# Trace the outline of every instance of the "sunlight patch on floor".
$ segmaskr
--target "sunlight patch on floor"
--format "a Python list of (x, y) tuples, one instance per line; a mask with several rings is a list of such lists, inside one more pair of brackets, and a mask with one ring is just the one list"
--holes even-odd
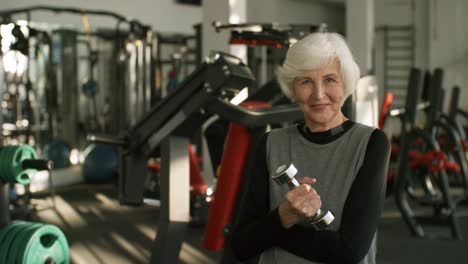
[(204, 254), (194, 247), (189, 244), (183, 241), (179, 257), (179, 259), (187, 263), (191, 263), (210, 264), (215, 264), (216, 262)]
[(66, 225), (70, 227), (71, 228), (78, 228), (87, 226), (88, 223), (86, 221), (75, 209), (60, 196), (55, 196), (56, 208), (58, 215), (62, 218)]
[(133, 245), (126, 240), (125, 238), (118, 234), (114, 232), (111, 232), (110, 235), (113, 240), (123, 249), (129, 254), (136, 258), (137, 259), (142, 262), (145, 262), (149, 256), (149, 252), (148, 250), (144, 250), (140, 248), (138, 249)]

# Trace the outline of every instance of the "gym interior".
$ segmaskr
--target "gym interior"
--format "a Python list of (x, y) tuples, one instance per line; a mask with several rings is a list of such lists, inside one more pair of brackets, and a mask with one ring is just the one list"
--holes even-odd
[(0, 125), (0, 263), (238, 263), (227, 245), (243, 189), (243, 178), (259, 136), (273, 128), (290, 126), (303, 120), (299, 107), (282, 93), (275, 75), (289, 48), (306, 35), (316, 32), (337, 32), (344, 36), (360, 68), (361, 76), (356, 90), (343, 105), (343, 111), (349, 119), (383, 130), (392, 144), (387, 174), (385, 204), (378, 223), (376, 263), (468, 263), (468, 28), (468, 2), (463, 0), (242, 0), (76, 1), (40, 0), (22, 1), (0, 0)]

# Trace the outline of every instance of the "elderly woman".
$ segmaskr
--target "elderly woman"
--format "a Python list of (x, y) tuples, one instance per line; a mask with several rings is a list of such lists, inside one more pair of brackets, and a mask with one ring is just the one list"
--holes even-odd
[[(263, 137), (258, 146), (254, 168), (249, 173), (239, 216), (231, 236), (232, 250), (239, 260), (246, 260), (260, 255), (259, 263), (375, 263), (376, 245), (376, 231), (385, 196), (386, 174), (389, 157), (390, 144), (384, 133), (380, 130), (351, 121), (342, 113), (341, 108), (345, 100), (356, 88), (360, 73), (357, 65), (344, 39), (337, 33), (314, 33), (301, 40), (289, 49), (284, 63), (277, 73), (279, 82), (284, 93), (299, 105), (304, 114), (304, 123), (294, 126), (272, 130)], [(299, 187), (293, 190), (277, 185), (271, 177), (280, 165), (293, 163), (298, 170)], [(321, 207), (333, 212), (335, 219), (325, 230), (316, 230), (305, 220), (315, 215)]]

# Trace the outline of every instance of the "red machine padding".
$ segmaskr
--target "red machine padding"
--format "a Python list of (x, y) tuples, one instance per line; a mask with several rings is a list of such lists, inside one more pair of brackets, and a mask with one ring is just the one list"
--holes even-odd
[(440, 151), (431, 151), (424, 153), (424, 154), (418, 151), (410, 150), (408, 154), (409, 164), (410, 169), (415, 169), (422, 166), (426, 166), (431, 172), (439, 172), (442, 170), (446, 170), (452, 173), (461, 173), (461, 168), (456, 162), (450, 161), (445, 153)]
[(446, 166), (446, 170), (449, 172), (457, 174), (461, 172), (461, 168), (459, 164), (455, 162), (451, 161), (447, 161), (445, 165)]
[(430, 151), (425, 154), (424, 159), (426, 165), (429, 170), (435, 172), (439, 172), (442, 170), (446, 170), (453, 173), (460, 173), (461, 169), (459, 165), (457, 163), (450, 161), (445, 153), (440, 151)]
[[(250, 145), (251, 137), (247, 128), (239, 124), (231, 123), (228, 132), (224, 148), (220, 171), (218, 178), (216, 189), (213, 202), (212, 202), (204, 235), (203, 243), (204, 247), (210, 250), (219, 250), (223, 248), (225, 243), (224, 230), (231, 221), (232, 216), (237, 200), (237, 194), (238, 194)], [(255, 108), (270, 107), (270, 104), (261, 102), (248, 102), (240, 105), (247, 108)]]
[(189, 145), (188, 152), (189, 152), (190, 170), (190, 190), (191, 194), (197, 195), (205, 193), (208, 187), (205, 183), (201, 175), (201, 170), (199, 164), (199, 159), (196, 154), (194, 150), (192, 145)]
[(409, 150), (408, 154), (409, 164), (410, 169), (414, 169), (424, 164), (425, 160), (424, 159), (424, 154), (418, 151), (413, 150)]
[(445, 169), (445, 163), (447, 160), (445, 153), (438, 151), (430, 151), (425, 154), (424, 160), (426, 165), (429, 170), (435, 172), (439, 172), (444, 169)]
[(380, 128), (382, 128), (384, 125), (388, 112), (391, 105), (393, 103), (394, 97), (392, 93), (386, 93), (382, 107), (379, 117), (378, 126)]
[(394, 168), (389, 168), (388, 172), (387, 173), (387, 178), (386, 193), (386, 197), (390, 196), (393, 192), (393, 187), (395, 180), (396, 176), (396, 172)]
[(148, 161), (147, 165), (147, 169), (151, 171), (154, 171), (159, 172), (161, 168), (160, 164), (161, 163), (153, 160), (149, 160), (151, 161)]
[(391, 155), (397, 155), (399, 151), (399, 146), (397, 144), (393, 143), (391, 145)]
[[(391, 157), (396, 157), (399, 153), (400, 150), (398, 145), (396, 143), (392, 143), (391, 146)], [(408, 157), (409, 159), (416, 158), (420, 158), (419, 151), (411, 150), (409, 150)], [(416, 139), (411, 143), (417, 146), (420, 145), (424, 145), (425, 143), (426, 142), (422, 139)]]
[(229, 40), (229, 44), (235, 45), (239, 45), (258, 46), (272, 46), (276, 48), (281, 48), (282, 46), (282, 44), (277, 41), (269, 39), (255, 39), (237, 38), (232, 38)]
[(466, 152), (468, 151), (468, 141), (463, 139), (461, 141), (463, 151)]

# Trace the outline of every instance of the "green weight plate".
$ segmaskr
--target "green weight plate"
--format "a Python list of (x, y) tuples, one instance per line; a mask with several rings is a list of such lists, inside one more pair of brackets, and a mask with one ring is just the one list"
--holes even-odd
[(17, 152), (19, 148), (19, 146), (17, 145), (13, 145), (12, 147), (11, 145), (8, 151), (8, 165), (7, 163), (8, 168), (8, 172), (9, 178), (12, 183), (16, 183), (14, 175), (14, 160), (15, 152)]
[(0, 230), (0, 245), (1, 247), (1, 242), (2, 240), (4, 235), (5, 235), (9, 228), (9, 225), (7, 225), (3, 226)]
[(0, 164), (0, 170), (4, 176), (2, 176), (7, 182), (26, 184), (30, 182), (30, 174), (34, 171), (25, 170), (26, 174), (22, 174), (23, 170), (21, 164), (24, 159), (31, 158), (36, 158), (36, 155), (34, 149), (27, 145), (10, 145), (6, 146), (2, 152), (2, 161)]
[(27, 222), (22, 223), (24, 224), (19, 225), (15, 228), (15, 232), (11, 234), (12, 238), (11, 242), (9, 243), (5, 263), (16, 263), (15, 260), (16, 259), (19, 252), (17, 248), (17, 244), (19, 243), (20, 244), (21, 243), (20, 238), (21, 235), (31, 229), (34, 224), (35, 223)]
[(24, 228), (18, 231), (14, 241), (11, 244), (7, 259), (7, 263), (19, 263), (24, 253), (23, 251), (25, 246), (29, 241), (30, 237), (36, 229), (40, 228), (43, 224), (39, 223), (29, 222), (27, 226)]
[(8, 181), (12, 183), (15, 183), (15, 179), (14, 179), (12, 171), (13, 171), (13, 157), (15, 152), (18, 148), (18, 146), (16, 145), (8, 145), (5, 154), (5, 160), (4, 167)]
[(0, 164), (0, 169), (2, 176), (2, 177), (6, 182), (10, 182), (11, 181), (9, 177), (8, 157), (8, 153), (11, 147), (10, 145), (4, 147), (1, 154), (2, 154)]
[(4, 160), (5, 160), (3, 156), (4, 156), (5, 151), (4, 151), (6, 147), (6, 146), (0, 149), (0, 179), (2, 179), (2, 181), (7, 182), (7, 178), (5, 177), (5, 173), (3, 169), (2, 170)]
[(24, 256), (20, 263), (27, 264), (40, 263), (44, 263), (47, 258), (51, 258), (57, 263), (63, 263), (67, 264), (70, 262), (69, 253), (69, 246), (66, 238), (63, 233), (58, 227), (51, 225), (44, 225), (35, 231), (24, 250)]
[(22, 261), (25, 257), (27, 253), (26, 251), (25, 253), (25, 249), (30, 242), (32, 237), (36, 231), (45, 225), (41, 223), (35, 223), (35, 224), (31, 226), (28, 230), (21, 234), (21, 236), (19, 239), (21, 242), (15, 250), (18, 252), (15, 263), (21, 263)]
[(8, 224), (6, 225), (0, 229), (0, 247), (1, 245), (1, 244), (5, 236), (9, 230), (11, 228), (12, 224)]
[(7, 260), (8, 255), (10, 247), (13, 241), (16, 236), (17, 232), (27, 225), (25, 222), (19, 221), (18, 222), (12, 223), (9, 228), (9, 229), (5, 235), (4, 238), (1, 243), (0, 252), (0, 263), (8, 263)]
[(33, 169), (23, 169), (22, 165), (22, 161), (28, 159), (36, 159), (37, 157), (36, 153), (33, 148), (28, 145), (19, 145), (15, 150), (12, 156), (12, 165), (11, 176), (14, 180), (16, 182), (24, 185), (30, 183), (31, 177), (37, 170)]

